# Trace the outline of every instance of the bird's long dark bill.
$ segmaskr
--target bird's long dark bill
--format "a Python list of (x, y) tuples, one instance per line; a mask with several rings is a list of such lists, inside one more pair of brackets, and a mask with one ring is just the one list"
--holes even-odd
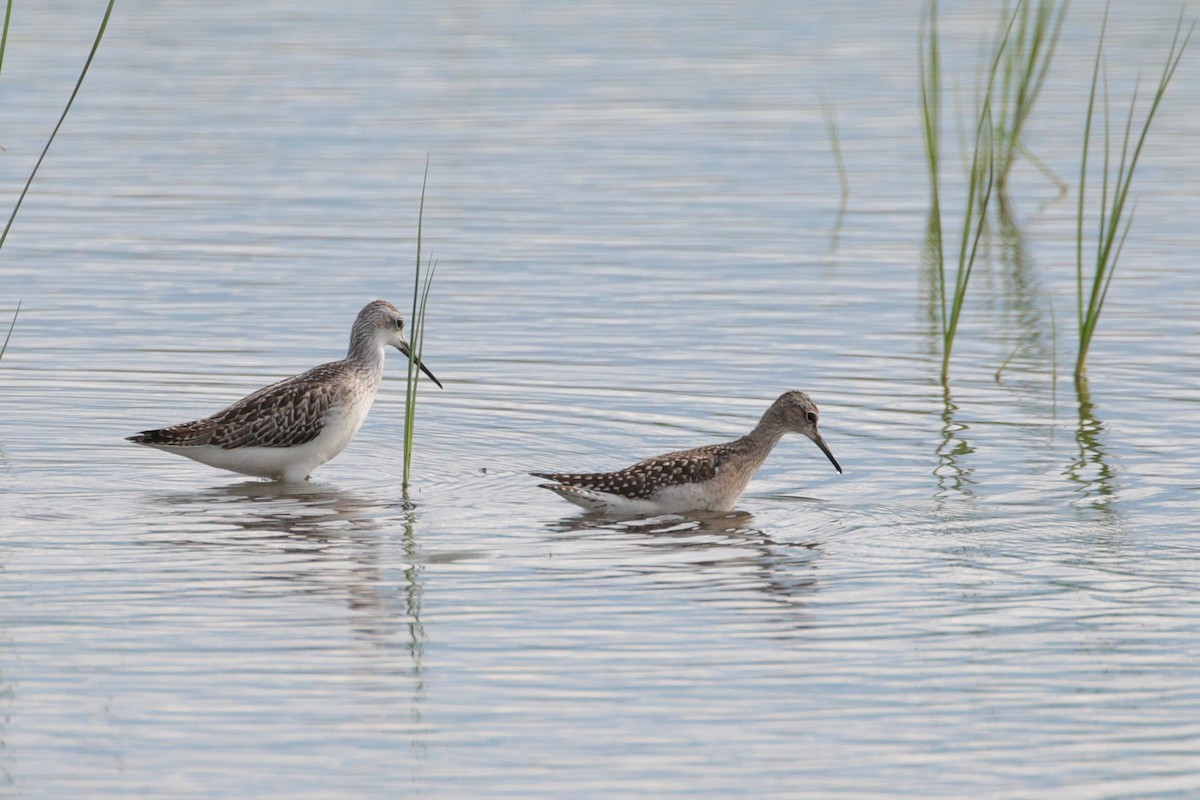
[(842, 469), (829, 448), (819, 433), (814, 431), (813, 441), (827, 457), (840, 475), (843, 471)]
[(404, 347), (399, 348), (403, 354), (413, 359), (419, 368), (423, 372), (440, 388), (444, 388), (440, 381), (433, 374), (421, 361), (418, 357), (412, 355), (410, 350), (406, 344)]

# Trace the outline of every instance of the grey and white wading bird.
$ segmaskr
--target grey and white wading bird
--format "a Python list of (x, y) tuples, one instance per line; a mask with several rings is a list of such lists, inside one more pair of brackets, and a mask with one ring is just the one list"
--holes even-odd
[[(305, 480), (313, 469), (338, 455), (354, 437), (366, 418), (382, 379), (386, 346), (393, 346), (407, 356), (411, 353), (403, 332), (404, 322), (399, 311), (388, 301), (375, 300), (362, 309), (353, 324), (347, 358), (315, 367), (303, 373), (265, 387), (208, 417), (127, 437), (129, 441), (185, 456), (207, 465), (239, 473), (283, 481)], [(441, 382), (418, 360), (418, 367), (441, 388)]]
[(818, 409), (808, 395), (799, 391), (790, 391), (783, 394), (773, 403), (750, 433), (733, 441), (664, 454), (644, 460), (620, 471), (604, 473), (530, 473), (554, 483), (540, 485), (584, 509), (616, 515), (672, 514), (693, 511), (730, 511), (754, 475), (783, 435), (790, 432), (801, 433), (813, 441), (841, 474), (842, 469), (818, 431)]

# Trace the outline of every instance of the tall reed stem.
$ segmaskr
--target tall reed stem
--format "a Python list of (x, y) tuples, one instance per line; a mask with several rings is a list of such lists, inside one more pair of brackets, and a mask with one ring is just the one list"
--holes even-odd
[(409, 358), (406, 382), (405, 426), (403, 448), (403, 470), (402, 487), (406, 492), (410, 482), (417, 399), (420, 373), (418, 365), (421, 361), (423, 346), (427, 303), (433, 277), (436, 270), (436, 262), (430, 260), (426, 267), (424, 278), (422, 272), (423, 216), (429, 165), (427, 156), (421, 191), (418, 219), (417, 242), (409, 336)]

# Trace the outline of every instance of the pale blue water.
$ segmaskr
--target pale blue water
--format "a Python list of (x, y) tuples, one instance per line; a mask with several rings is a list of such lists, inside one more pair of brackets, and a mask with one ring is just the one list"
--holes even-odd
[[(1156, 121), (1136, 181), (1137, 217), (1093, 347), (1086, 393), (1074, 387), (1073, 201), (1025, 161), (1013, 178), (1021, 259), (999, 238), (974, 277), (946, 395), (921, 264), (927, 193), (916, 107), (916, 7), (906, 4), (362, 3), (261, 2), (234, 7), (123, 1), (77, 103), (0, 255), (0, 321), (24, 303), (0, 376), (0, 793), (12, 798), (681, 797), (1192, 797), (1200, 795), (1199, 369), (1200, 287), (1194, 279), (1198, 66), (1189, 51)], [(205, 415), (260, 385), (342, 355), (353, 314), (374, 296), (408, 305), (420, 179), (429, 154), (426, 248), (439, 260), (425, 358), (447, 388), (422, 392), (411, 504), (400, 491), (404, 364), (396, 357), (366, 427), (304, 490), (282, 490), (124, 443), (130, 432)], [(785, 438), (729, 519), (597, 523), (537, 486), (528, 469), (613, 469), (654, 453), (739, 436), (787, 388), (811, 392), (843, 476), (805, 439)], [(65, 101), (99, 22), (100, 4), (57, 2), (17, 9), (1, 76), (0, 188), (12, 201)], [(1073, 186), (1100, 3), (1074, 5), (1030, 140), (1033, 151)], [(1123, 109), (1135, 74), (1158, 71), (1179, 7), (1155, 1), (1113, 9), (1109, 74), (1114, 107)], [(964, 96), (992, 10), (942, 3), (944, 42)], [(839, 224), (839, 182), (819, 104), (822, 93), (836, 105), (851, 194)]]

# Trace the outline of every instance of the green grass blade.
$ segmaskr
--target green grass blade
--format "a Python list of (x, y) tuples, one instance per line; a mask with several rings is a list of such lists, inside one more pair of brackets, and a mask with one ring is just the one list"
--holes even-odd
[[(105, 33), (116, 0), (109, 0), (108, 5), (95, 40), (66, 105), (58, 121), (55, 125), (22, 190), (3, 230), (0, 234), (0, 247), (2, 247), (31, 185), (57, 134), (64, 122), (78, 94)], [(8, 19), (6, 15), (5, 26), (5, 37), (7, 34)]]
[(1116, 174), (1113, 178), (1111, 196), (1109, 192), (1109, 175), (1111, 147), (1106, 87), (1105, 118), (1105, 139), (1100, 217), (1097, 238), (1096, 262), (1092, 272), (1088, 301), (1084, 304), (1083, 245), (1083, 225), (1088, 149), (1088, 138), (1094, 106), (1096, 79), (1100, 66), (1104, 27), (1101, 31), (1101, 44), (1098, 48), (1086, 123), (1083, 155), (1081, 159), (1081, 181), (1077, 225), (1077, 296), (1080, 338), (1075, 370), (1076, 381), (1083, 378), (1091, 342), (1112, 282), (1119, 257), (1123, 249), (1133, 221), (1133, 210), (1125, 214), (1133, 179), (1139, 159), (1153, 120), (1195, 28), (1194, 23), (1183, 37), (1183, 17), (1181, 13), (1151, 105), (1131, 150), (1135, 111), (1139, 94), (1135, 88), (1127, 117)]
[(6, 4), (6, 8), (3, 25), (2, 33), (0, 33), (0, 70), (2, 70), (4, 56), (6, 49), (13, 4), (13, 0), (8, 0)]
[(940, 202), (940, 127), (941, 77), (937, 27), (937, 0), (930, 0), (928, 10), (921, 13), (918, 54), (923, 133), (931, 185), (931, 207), (929, 231), (929, 247), (936, 277), (940, 327), (944, 339), (946, 331), (947, 311), (946, 306), (944, 240)]
[[(1136, 204), (1130, 211), (1118, 241), (1113, 255), (1112, 262), (1115, 265), (1123, 249), (1130, 229), (1135, 218)], [(1103, 306), (1109, 290), (1113, 277), (1115, 274), (1115, 269), (1109, 269), (1104, 277), (1104, 282), (1099, 297), (1096, 308), (1096, 318), (1098, 319), (1099, 311)]]
[(993, 118), (993, 137), (997, 153), (997, 185), (1000, 191), (1005, 191), (1008, 175), (1018, 155), (1026, 152), (1024, 145), (1024, 131), (1040, 94), (1055, 53), (1068, 5), (1065, 0), (1039, 0), (1034, 10), (1031, 0), (1020, 0), (1011, 12), (1006, 2), (1001, 13), (1003, 35), (997, 35), (992, 52), (1002, 60), (997, 72), (1000, 78)]
[[(1106, 238), (1105, 233), (1109, 228), (1113, 220), (1109, 206), (1109, 187), (1111, 152), (1110, 99), (1108, 87), (1107, 70), (1103, 71), (1104, 83), (1104, 138), (1103, 157), (1101, 173), (1100, 206), (1096, 246), (1096, 269), (1101, 271), (1106, 263), (1104, 242)], [(1091, 318), (1090, 310), (1093, 306), (1093, 298), (1089, 296), (1088, 310), (1084, 318)]]
[(421, 333), (418, 316), (422, 283), (421, 278), (423, 233), (423, 216), (430, 159), (427, 155), (421, 191), (418, 218), (416, 253), (410, 322), (410, 352), (406, 377), (406, 401), (404, 418), (405, 424), (403, 443), (403, 463), (402, 486), (405, 490), (410, 483), (417, 390), (419, 371), (417, 364), (419, 357), (415, 342)]
[(1077, 200), (1076, 237), (1076, 284), (1078, 324), (1081, 333), (1085, 324), (1083, 297), (1083, 252), (1085, 205), (1092, 122), (1094, 118), (1095, 100), (1108, 18), (1108, 8), (1106, 7), (1096, 50), (1082, 142), (1082, 150), (1079, 189)]
[(3, 346), (0, 346), (0, 360), (2, 360), (7, 350), (21, 307), (22, 300), (18, 300), (16, 308), (4, 341)]
[[(979, 252), (983, 233), (987, 226), (987, 217), (991, 199), (997, 184), (997, 151), (995, 135), (996, 129), (994, 117), (995, 95), (998, 82), (1002, 85), (1006, 77), (1002, 70), (1003, 58), (1010, 44), (1013, 29), (1025, 5), (1023, 0), (1009, 17), (993, 53), (986, 75), (987, 80), (979, 100), (967, 177), (966, 200), (960, 236), (953, 294), (948, 307), (943, 302), (943, 345), (941, 377), (944, 384), (948, 381), (950, 359), (969, 283)], [(944, 299), (946, 293), (943, 268), (941, 293)]]
[(991, 136), (990, 101), (985, 97), (977, 127), (967, 191), (967, 205), (964, 218), (955, 288), (944, 342), (942, 372), (943, 383), (948, 379), (949, 360), (956, 334), (970, 278), (979, 253), (979, 248), (986, 225), (988, 209), (995, 189), (996, 175), (995, 152)]

